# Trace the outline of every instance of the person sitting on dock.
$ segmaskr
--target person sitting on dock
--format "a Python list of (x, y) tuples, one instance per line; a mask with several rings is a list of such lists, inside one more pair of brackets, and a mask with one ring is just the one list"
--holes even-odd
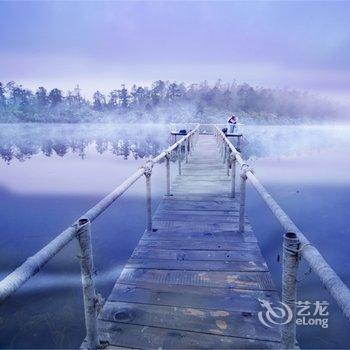
[(228, 118), (229, 129), (229, 133), (234, 133), (235, 128), (238, 122), (238, 119), (234, 114), (232, 115)]

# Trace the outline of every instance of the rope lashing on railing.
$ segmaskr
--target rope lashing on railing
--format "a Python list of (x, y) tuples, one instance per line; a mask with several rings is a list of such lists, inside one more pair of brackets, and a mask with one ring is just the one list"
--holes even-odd
[(154, 163), (152, 159), (148, 160), (147, 159), (146, 163), (140, 166), (140, 169), (143, 169), (144, 173), (143, 174), (147, 177), (151, 176), (154, 165)]

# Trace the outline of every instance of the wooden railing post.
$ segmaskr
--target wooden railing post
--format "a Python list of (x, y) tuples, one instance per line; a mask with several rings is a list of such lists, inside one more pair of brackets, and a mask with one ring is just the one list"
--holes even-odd
[(166, 157), (166, 194), (167, 196), (171, 196), (170, 187), (170, 159), (171, 155), (170, 152), (167, 152)]
[(189, 151), (189, 155), (191, 155), (193, 150), (193, 139), (195, 136), (195, 134), (193, 134), (190, 136), (189, 137), (187, 141)]
[(95, 291), (94, 281), (93, 278), (94, 270), (91, 239), (91, 224), (89, 219), (81, 218), (77, 224), (77, 237), (80, 248), (80, 256), (81, 274), (83, 294), (86, 334), (86, 344), (88, 349), (96, 349), (99, 345), (99, 341), (97, 323), (97, 314), (98, 300)]
[(187, 138), (184, 143), (185, 149), (185, 163), (188, 163), (188, 159), (189, 147), (189, 138)]
[(145, 171), (144, 172), (145, 177), (146, 181), (146, 200), (147, 210), (146, 227), (148, 232), (152, 232), (152, 202), (151, 183), (151, 179), (153, 164), (150, 160), (144, 166)]
[(239, 152), (242, 152), (241, 147), (241, 136), (238, 136), (237, 144), (237, 148)]
[(181, 144), (179, 144), (177, 148), (178, 162), (178, 174), (180, 175), (182, 174), (181, 163)]
[(236, 173), (236, 155), (235, 153), (231, 153), (230, 157), (231, 167), (231, 197), (234, 198), (235, 198), (235, 191)]
[(297, 273), (299, 262), (299, 240), (296, 234), (292, 232), (288, 232), (284, 235), (283, 246), (283, 260), (282, 283), (282, 302), (290, 307), (292, 318), (290, 322), (282, 325), (282, 348), (287, 349), (294, 349), (296, 345), (296, 325), (295, 321), (296, 311), (297, 287)]
[(228, 177), (230, 175), (230, 171), (231, 155), (231, 151), (229, 147), (226, 149), (228, 150), (226, 162), (226, 171)]
[(227, 154), (227, 149), (228, 147), (224, 139), (223, 142), (224, 146), (223, 159), (223, 164), (227, 163), (226, 162)]
[(246, 183), (247, 177), (246, 172), (248, 171), (249, 167), (247, 164), (243, 164), (241, 168), (241, 172), (240, 193), (240, 197), (239, 218), (239, 230), (240, 232), (244, 232), (245, 228), (245, 210), (246, 190)]

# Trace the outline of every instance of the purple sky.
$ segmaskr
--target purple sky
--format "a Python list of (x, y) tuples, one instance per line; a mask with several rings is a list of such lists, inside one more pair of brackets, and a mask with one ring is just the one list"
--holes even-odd
[(14, 80), (28, 87), (46, 86), (51, 88), (56, 86), (65, 90), (73, 88), (78, 82), (87, 96), (97, 89), (105, 92), (117, 87), (122, 83), (147, 84), (158, 79), (197, 82), (207, 79), (211, 83), (220, 78), (224, 81), (248, 82), (254, 85), (275, 86), (308, 89), (344, 99), (350, 96), (350, 2), (323, 1), (293, 2), (216, 2), (135, 2), (68, 2), (60, 1), (52, 2), (0, 2), (0, 81)]

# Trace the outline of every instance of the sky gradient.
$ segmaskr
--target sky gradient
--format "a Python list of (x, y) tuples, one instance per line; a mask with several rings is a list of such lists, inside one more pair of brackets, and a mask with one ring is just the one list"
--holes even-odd
[(88, 97), (96, 89), (106, 92), (124, 83), (148, 84), (159, 79), (192, 82), (206, 80), (213, 82), (220, 78), (224, 81), (248, 82), (254, 85), (307, 89), (343, 99), (350, 97), (350, 2), (323, 1), (271, 2), (254, 1), (198, 2), (70, 2), (60, 1), (52, 2), (17, 1), (13, 2), (0, 2), (0, 81), (14, 80), (19, 83), (32, 88), (43, 85), (49, 88), (58, 87), (64, 90), (71, 89), (78, 83)]

